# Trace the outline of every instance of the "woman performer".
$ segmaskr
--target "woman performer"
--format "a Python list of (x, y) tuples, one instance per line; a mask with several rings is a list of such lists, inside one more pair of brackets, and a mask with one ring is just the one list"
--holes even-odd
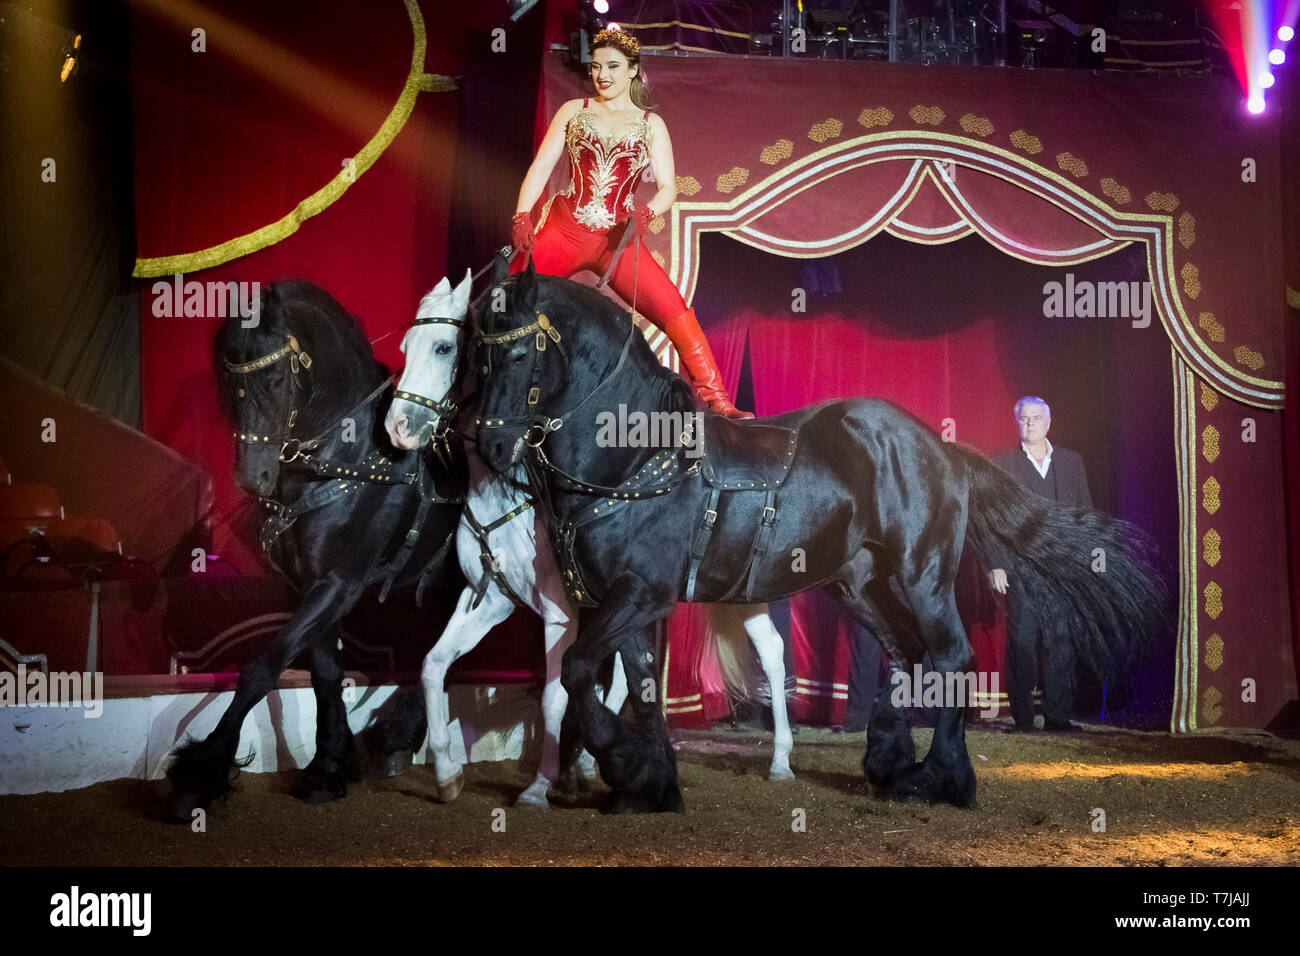
[[(674, 159), (665, 121), (648, 110), (637, 39), (617, 28), (600, 30), (593, 39), (591, 73), (597, 97), (566, 101), (557, 112), (520, 189), (511, 238), (519, 252), (510, 272), (523, 271), (530, 251), (537, 272), (568, 277), (587, 268), (603, 275), (623, 231), (613, 228), (624, 221), (642, 237), (651, 221), (671, 208), (676, 197)], [(611, 288), (630, 305), (636, 278), (637, 309), (665, 333), (674, 346), (702, 401), (716, 412), (732, 418), (754, 417), (735, 408), (726, 394), (717, 365), (692, 309), (688, 308), (675, 286), (654, 259), (646, 255), (636, 263), (632, 254), (621, 256), (610, 278)], [(539, 229), (535, 236), (530, 214), (566, 147), (572, 167), (568, 190), (551, 197), (542, 213)], [(647, 167), (651, 168), (659, 188), (649, 202), (635, 208), (633, 190)]]

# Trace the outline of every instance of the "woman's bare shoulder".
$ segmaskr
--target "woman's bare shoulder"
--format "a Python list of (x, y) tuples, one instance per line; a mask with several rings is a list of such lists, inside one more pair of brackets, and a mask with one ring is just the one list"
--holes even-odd
[(555, 114), (556, 118), (562, 118), (567, 119), (583, 109), (584, 99), (571, 99), (564, 102), (557, 110)]

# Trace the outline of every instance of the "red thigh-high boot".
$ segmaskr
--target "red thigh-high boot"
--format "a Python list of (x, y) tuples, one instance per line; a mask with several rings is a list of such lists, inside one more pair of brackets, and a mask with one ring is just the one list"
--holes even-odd
[(754, 418), (752, 413), (739, 410), (731, 402), (723, 384), (721, 375), (704, 333), (699, 324), (693, 309), (689, 308), (661, 326), (677, 351), (682, 365), (688, 373), (701, 400), (713, 411), (733, 419)]
[[(729, 418), (753, 418), (753, 414), (736, 409), (727, 395), (715, 360), (693, 310), (687, 307), (678, 290), (655, 260), (637, 248), (629, 247), (616, 266), (610, 278), (610, 286), (627, 303), (636, 303), (637, 309), (664, 332), (677, 350), (683, 367), (688, 373), (701, 400), (712, 410)], [(602, 268), (608, 260), (608, 251), (599, 262)]]

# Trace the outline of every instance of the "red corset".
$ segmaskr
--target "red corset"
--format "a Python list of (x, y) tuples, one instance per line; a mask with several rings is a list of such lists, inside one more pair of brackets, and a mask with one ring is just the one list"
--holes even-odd
[(566, 143), (571, 165), (571, 182), (564, 195), (572, 197), (574, 220), (592, 231), (604, 231), (625, 220), (634, 208), (633, 190), (648, 165), (652, 134), (647, 111), (614, 139), (607, 139), (595, 125), (594, 111), (588, 108), (585, 99), (583, 108), (570, 119), (566, 127)]

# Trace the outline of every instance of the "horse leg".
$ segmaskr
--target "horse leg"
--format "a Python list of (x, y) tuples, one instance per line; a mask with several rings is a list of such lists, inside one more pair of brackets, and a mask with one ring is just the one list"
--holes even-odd
[(360, 764), (355, 745), (347, 720), (342, 694), (343, 671), (339, 643), (341, 631), (337, 624), (327, 629), (322, 629), (312, 640), (309, 648), (313, 689), (317, 706), (316, 751), (299, 784), (299, 796), (308, 803), (321, 803), (346, 796), (346, 779), (361, 780)]
[(567, 614), (562, 617), (550, 618), (545, 623), (545, 681), (541, 698), (544, 729), (544, 736), (541, 759), (535, 780), (517, 799), (517, 803), (543, 810), (549, 807), (547, 795), (551, 782), (559, 777), (559, 741), (562, 720), (567, 709), (568, 697), (560, 679), (562, 657), (576, 638), (576, 624)]
[(911, 611), (892, 593), (887, 578), (873, 578), (865, 583), (859, 595), (851, 595), (848, 589), (827, 591), (847, 609), (857, 622), (873, 634), (886, 654), (890, 668), (890, 681), (881, 689), (874, 706), (868, 729), (867, 747), (863, 759), (864, 775), (873, 792), (890, 792), (896, 772), (912, 767), (916, 760), (910, 724), (891, 693), (895, 676), (905, 667), (921, 660), (924, 651), (911, 626)]
[(769, 772), (769, 780), (785, 780), (795, 778), (788, 761), (794, 743), (788, 716), (785, 684), (784, 643), (766, 611), (759, 610), (744, 619), (744, 627), (756, 651), (771, 692), (771, 701), (774, 729), (774, 747)]
[[(615, 765), (614, 774), (635, 784), (629, 789), (614, 788), (610, 796), (608, 808), (612, 813), (683, 812), (684, 807), (676, 779), (676, 760), (662, 712), (655, 663), (651, 647), (654, 632), (653, 625), (647, 625), (624, 640), (620, 654), (626, 676), (627, 700), (633, 722), (627, 733), (635, 746), (616, 748), (610, 759)], [(605, 709), (605, 713), (622, 727), (623, 723), (617, 715)]]
[[(564, 656), (562, 682), (574, 702), (583, 738), (597, 759), (603, 780), (612, 788), (609, 808), (621, 812), (681, 811), (682, 803), (676, 780), (675, 758), (660, 711), (657, 692), (647, 702), (640, 690), (655, 686), (648, 638), (654, 622), (672, 609), (654, 596), (639, 578), (626, 573), (615, 580), (602, 604), (587, 621), (574, 645)], [(598, 665), (616, 650), (621, 650), (635, 721), (630, 727), (606, 708), (595, 693)]]
[(451, 758), (449, 717), (445, 688), (447, 670), (455, 660), (475, 647), (491, 628), (504, 621), (513, 610), (513, 604), (494, 587), (489, 587), (477, 609), (472, 607), (475, 597), (473, 590), (467, 587), (462, 592), (456, 608), (443, 633), (424, 658), (421, 675), (428, 722), (428, 745), (433, 759), (439, 801), (450, 802), (458, 796), (464, 785), (463, 765)]
[[(923, 762), (895, 773), (891, 789), (895, 797), (935, 803), (943, 801), (965, 809), (975, 805), (976, 781), (963, 736), (968, 701), (944, 700), (937, 719), (931, 746)], [(905, 588), (935, 669), (945, 679), (945, 692), (958, 686), (948, 679), (949, 675), (969, 675), (973, 664), (973, 654), (957, 609), (952, 583), (948, 581), (943, 587), (932, 587), (926, 584)]]
[[(628, 694), (626, 674), (621, 653), (613, 654), (612, 673), (607, 691), (603, 693), (605, 707), (615, 715), (620, 714)], [(599, 775), (594, 756), (584, 748), (578, 755), (577, 762), (578, 773), (584, 781), (594, 781)], [(600, 696), (602, 689), (598, 684), (597, 691)]]
[[(320, 629), (331, 630), (344, 610), (355, 603), (360, 593), (360, 585), (331, 575), (321, 579), (311, 586), (285, 628), (261, 655), (241, 670), (233, 699), (211, 734), (202, 741), (191, 740), (175, 749), (167, 774), (173, 785), (163, 809), (168, 821), (190, 823), (194, 810), (206, 807), (213, 799), (230, 789), (230, 771), (235, 764), (235, 752), (244, 720), (253, 707), (274, 689), (280, 674), (306, 647), (312, 635)], [(239, 765), (245, 766), (253, 759), (251, 755)]]

